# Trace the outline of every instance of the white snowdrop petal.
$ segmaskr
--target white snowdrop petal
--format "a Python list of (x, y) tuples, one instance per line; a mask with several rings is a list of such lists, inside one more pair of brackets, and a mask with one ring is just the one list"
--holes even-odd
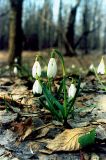
[(14, 74), (17, 75), (18, 74), (18, 70), (16, 66), (15, 66), (13, 70)]
[(74, 84), (71, 84), (68, 91), (68, 97), (71, 98), (72, 97), (73, 98), (75, 96), (77, 88), (76, 90), (76, 88)]
[(90, 71), (94, 71), (94, 65), (92, 63), (89, 68)]
[(97, 73), (100, 74), (105, 74), (105, 66), (104, 62), (103, 57), (102, 58), (99, 65), (98, 64)]
[(38, 76), (40, 77), (41, 75), (41, 67), (39, 62), (37, 61), (35, 61), (35, 62), (32, 69), (32, 75), (35, 79), (37, 75)]
[(54, 78), (56, 76), (57, 70), (57, 66), (55, 58), (50, 58), (48, 65), (47, 72), (47, 76), (50, 78)]
[(17, 63), (18, 61), (17, 57), (16, 59), (15, 57), (14, 62)]
[(33, 94), (37, 93), (38, 94), (42, 94), (42, 88), (38, 80), (36, 80), (33, 85)]

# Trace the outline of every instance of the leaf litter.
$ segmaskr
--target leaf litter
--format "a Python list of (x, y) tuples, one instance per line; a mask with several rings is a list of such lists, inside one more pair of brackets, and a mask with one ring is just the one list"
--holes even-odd
[[(104, 157), (103, 152), (104, 154), (105, 149), (106, 135), (106, 122), (105, 118), (106, 113), (105, 106), (105, 96), (102, 92), (102, 95), (98, 93), (97, 83), (93, 76), (86, 77), (82, 81), (86, 80), (86, 85), (83, 86), (81, 94), (78, 98), (76, 103), (75, 110), (75, 115), (74, 119), (69, 118), (68, 122), (73, 126), (73, 129), (66, 129), (57, 123), (58, 124), (54, 123), (52, 118), (49, 112), (44, 109), (40, 108), (39, 103), (39, 97), (35, 97), (32, 95), (32, 91), (28, 89), (26, 81), (18, 78), (1, 78), (0, 81), (0, 122), (1, 126), (0, 133), (0, 137), (1, 153), (0, 158), (8, 159), (15, 159), (16, 156), (18, 160), (19, 159), (56, 159), (70, 157), (77, 160), (81, 158), (80, 150), (82, 151), (83, 157), (90, 154), (90, 159), (95, 159), (95, 157)], [(96, 147), (91, 145), (90, 151), (82, 148), (78, 140), (82, 136), (87, 135), (94, 127), (96, 130)], [(101, 149), (98, 155), (96, 150)], [(6, 156), (5, 151), (10, 155)], [(75, 153), (69, 153), (74, 151), (78, 151)], [(58, 84), (58, 80), (54, 83)], [(48, 153), (50, 155), (45, 155)], [(69, 152), (66, 154), (65, 152)], [(101, 145), (104, 144), (104, 146)]]

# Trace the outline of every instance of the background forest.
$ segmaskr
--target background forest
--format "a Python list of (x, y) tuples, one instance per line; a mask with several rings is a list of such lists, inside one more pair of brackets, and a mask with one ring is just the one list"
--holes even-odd
[(106, 0), (0, 0), (0, 160), (68, 160), (106, 160), (106, 63)]
[[(17, 1), (9, 0), (0, 0), (0, 50), (4, 50), (10, 48), (9, 41), (10, 37), (14, 37), (13, 35), (15, 31), (18, 33), (18, 41), (15, 43), (22, 43), (22, 50), (40, 50), (48, 48), (52, 48), (56, 47), (63, 51), (64, 55), (72, 56), (78, 54), (86, 54), (94, 52), (94, 51), (104, 53), (106, 52), (106, 21), (106, 1), (104, 0), (70, 0), (72, 1), (66, 0), (67, 1), (61, 0), (15, 0)], [(15, 18), (19, 20), (16, 23)], [(13, 28), (18, 28), (18, 31), (17, 31)], [(15, 17), (15, 13), (16, 14), (18, 18)], [(13, 26), (16, 25), (17, 27)]]

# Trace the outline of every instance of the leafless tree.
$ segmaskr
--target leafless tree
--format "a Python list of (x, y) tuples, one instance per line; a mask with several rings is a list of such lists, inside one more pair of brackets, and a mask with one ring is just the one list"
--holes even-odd
[[(73, 7), (72, 7), (70, 11), (68, 23), (67, 27), (66, 36), (67, 42), (65, 42), (66, 54), (65, 55), (71, 56), (75, 55), (75, 24), (76, 18), (77, 10), (80, 4), (81, 0), (78, 0), (77, 4)], [(71, 48), (71, 49), (70, 51), (69, 44)]]
[(22, 24), (22, 10), (23, 0), (10, 0), (11, 9), (10, 12), (10, 23), (9, 38), (9, 63), (11, 66), (14, 62), (14, 59), (17, 58), (18, 64), (21, 64), (21, 60), (22, 46), (23, 37)]

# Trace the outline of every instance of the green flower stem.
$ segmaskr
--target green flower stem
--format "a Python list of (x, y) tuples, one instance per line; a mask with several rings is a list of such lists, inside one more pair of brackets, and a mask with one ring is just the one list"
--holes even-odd
[(48, 87), (51, 93), (52, 90), (51, 87), (52, 82), (52, 78), (48, 78)]
[(59, 57), (61, 61), (63, 73), (63, 85), (64, 99), (64, 115), (63, 115), (65, 122), (67, 119), (67, 99), (66, 86), (66, 74), (64, 61), (63, 57), (59, 51), (58, 50), (54, 50), (54, 54), (55, 52)]
[(106, 92), (106, 88), (101, 81), (97, 73), (95, 68), (94, 67), (94, 72), (96, 77), (98, 81), (101, 85)]
[(66, 82), (65, 84), (66, 79), (64, 75), (63, 80), (63, 84), (64, 96), (64, 118), (68, 117), (67, 116), (67, 101), (66, 88)]

